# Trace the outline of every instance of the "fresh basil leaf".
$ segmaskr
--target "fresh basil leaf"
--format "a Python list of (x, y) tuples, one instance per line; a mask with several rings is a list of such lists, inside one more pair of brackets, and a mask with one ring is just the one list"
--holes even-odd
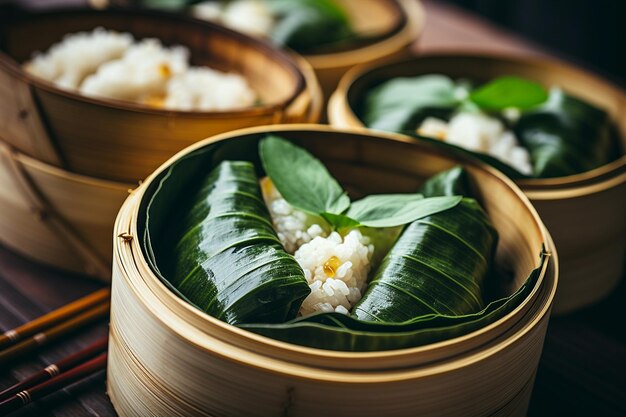
[(323, 213), (342, 214), (350, 205), (350, 200), (346, 193), (321, 162), (307, 151), (282, 138), (270, 135), (260, 141), (259, 152), (264, 169), (283, 198), (292, 206), (303, 211), (316, 215)]
[(346, 215), (356, 220), (363, 226), (378, 228), (394, 227), (410, 223), (420, 218), (444, 211), (454, 207), (461, 201), (462, 196), (455, 196), (435, 197), (426, 199), (420, 194), (390, 194), (386, 195), (376, 195), (368, 196), (358, 201), (352, 203)]
[(335, 214), (326, 212), (321, 214), (321, 218), (322, 217), (338, 231), (355, 228), (360, 226), (359, 222), (345, 215), (341, 214)]
[(374, 129), (397, 132), (410, 128), (415, 129), (423, 119), (429, 116), (447, 119), (449, 115), (460, 102), (456, 95), (456, 84), (448, 76), (434, 74), (415, 77), (398, 77), (385, 82), (371, 89), (365, 98), (364, 107), (362, 113), (362, 118), (367, 126)]
[(548, 93), (543, 86), (530, 80), (514, 76), (504, 76), (495, 79), (484, 85), (474, 90), (470, 95), (470, 100), (482, 108), (488, 110), (496, 111), (512, 107), (522, 109), (526, 109), (534, 107), (544, 102), (548, 99)]

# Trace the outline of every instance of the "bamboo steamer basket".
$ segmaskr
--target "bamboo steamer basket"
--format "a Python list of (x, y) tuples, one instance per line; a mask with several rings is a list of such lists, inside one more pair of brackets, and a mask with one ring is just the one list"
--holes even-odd
[(110, 281), (112, 245), (111, 235), (116, 214), (133, 186), (81, 176), (44, 163), (17, 152), (0, 139), (0, 243), (38, 262), (103, 280)]
[(328, 51), (312, 54), (305, 54), (305, 58), (310, 62), (316, 73), (321, 85), (325, 98), (330, 97), (344, 73), (355, 65), (409, 55), (411, 47), (423, 30), (425, 21), (425, 13), (420, 0), (337, 0), (344, 8), (349, 16), (353, 29), (357, 34), (372, 35), (382, 35), (374, 42), (344, 50)]
[[(21, 152), (45, 162), (81, 174), (111, 180), (133, 182), (146, 176), (176, 152), (202, 138), (239, 128), (273, 123), (316, 122), (320, 116), (322, 101), (319, 85), (309, 64), (298, 56), (281, 51), (264, 42), (210, 23), (183, 16), (150, 10), (110, 9), (99, 11), (87, 9), (69, 9), (43, 13), (17, 15), (0, 24), (0, 126), (4, 139)], [(33, 52), (46, 50), (66, 34), (93, 29), (98, 26), (131, 33), (137, 38), (156, 37), (166, 44), (181, 44), (190, 48), (193, 65), (207, 65), (217, 69), (242, 73), (259, 94), (264, 104), (241, 110), (208, 112), (155, 109), (144, 105), (116, 100), (91, 98), (58, 88), (23, 71), (19, 64), (28, 60)]]
[[(312, 416), (327, 412), (348, 416), (413, 415), (524, 415), (528, 405), (557, 282), (557, 261), (550, 238), (530, 203), (513, 183), (491, 167), (459, 156), (450, 155), (430, 145), (384, 134), (337, 130), (327, 126), (295, 125), (245, 129), (205, 140), (174, 156), (129, 196), (116, 219), (115, 232), (110, 335), (107, 387), (113, 404), (120, 416), (266, 416), (279, 415)], [(459, 163), (464, 164), (474, 178), (477, 190), (500, 236), (496, 258), (498, 264), (509, 266), (514, 273), (514, 286), (518, 286), (537, 265), (540, 246), (550, 255), (531, 294), (515, 310), (491, 325), (461, 337), (420, 347), (393, 351), (352, 353), (309, 348), (285, 343), (250, 333), (217, 320), (192, 307), (169, 291), (152, 272), (135, 237), (142, 235), (138, 226), (141, 208), (170, 164), (195, 151), (219, 142), (245, 147), (264, 133), (274, 133), (296, 141), (319, 156), (344, 186), (367, 193), (414, 191), (426, 177)]]
[[(524, 191), (536, 208), (553, 236), (560, 253), (562, 279), (554, 309), (557, 314), (568, 313), (599, 301), (610, 293), (618, 284), (624, 272), (624, 257), (626, 250), (626, 154), (616, 161), (585, 173), (558, 178), (518, 180), (517, 184)], [(462, 77), (480, 80), (486, 80), (506, 74), (513, 74), (532, 79), (549, 86), (556, 85), (608, 111), (620, 137), (622, 148), (626, 150), (626, 93), (615, 86), (587, 72), (564, 63), (540, 58), (517, 58), (499, 55), (456, 53), (428, 54), (408, 61), (357, 67), (345, 75), (329, 103), (328, 116), (331, 124), (338, 127), (364, 128), (363, 124), (354, 111), (362, 100), (363, 92), (376, 83), (394, 77), (433, 73), (441, 73), (456, 78)]]

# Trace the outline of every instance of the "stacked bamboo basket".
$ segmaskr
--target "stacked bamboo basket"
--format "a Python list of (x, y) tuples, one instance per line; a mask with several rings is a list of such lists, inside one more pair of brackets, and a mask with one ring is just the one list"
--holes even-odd
[(339, 0), (340, 4), (344, 7), (350, 17), (350, 21), (354, 31), (372, 37), (381, 37), (375, 42), (347, 50), (307, 55), (304, 56), (311, 64), (315, 71), (320, 82), (325, 97), (328, 98), (336, 88), (341, 77), (350, 69), (356, 65), (360, 64), (377, 62), (409, 55), (411, 47), (424, 28), (425, 16), (423, 8), (418, 0)]
[[(78, 9), (11, 16), (0, 26), (0, 170), (0, 242), (33, 259), (50, 265), (104, 280), (110, 280), (112, 244), (111, 234), (115, 216), (130, 189), (177, 151), (205, 137), (238, 128), (272, 123), (317, 122), (322, 108), (321, 91), (313, 70), (308, 62), (297, 56), (283, 52), (265, 43), (215, 25), (181, 16), (151, 11), (94, 10)], [(190, 112), (159, 110), (136, 104), (103, 99), (93, 99), (60, 89), (25, 73), (20, 66), (35, 51), (43, 51), (66, 34), (93, 29), (99, 26), (131, 33), (137, 38), (155, 37), (167, 44), (181, 44), (190, 47), (193, 63), (242, 73), (262, 98), (263, 104), (249, 109), (220, 112)]]
[[(624, 257), (626, 250), (626, 154), (618, 160), (588, 172), (560, 178), (520, 180), (516, 182), (535, 206), (554, 238), (560, 254), (562, 278), (555, 306), (555, 313), (567, 313), (598, 301), (607, 295), (616, 287), (624, 272)], [(330, 100), (327, 114), (331, 125), (339, 127), (365, 128), (356, 111), (367, 89), (379, 82), (398, 76), (412, 76), (431, 73), (445, 74), (453, 78), (487, 80), (503, 75), (516, 75), (537, 81), (547, 86), (557, 86), (608, 111), (620, 137), (622, 147), (626, 149), (626, 92), (584, 71), (559, 62), (536, 58), (514, 58), (510, 56), (458, 53), (424, 55), (410, 60), (358, 66), (347, 73)]]
[[(330, 412), (344, 416), (419, 415), (456, 416), (483, 415), (524, 415), (527, 409), (557, 282), (557, 262), (552, 242), (541, 221), (525, 196), (511, 181), (492, 168), (464, 157), (451, 155), (428, 144), (384, 134), (337, 130), (331, 127), (298, 125), (255, 128), (223, 134), (199, 143), (177, 154), (153, 174), (128, 197), (116, 220), (112, 299), (110, 353), (108, 368), (108, 391), (117, 412), (122, 416), (256, 416), (290, 415), (315, 416)], [(515, 310), (489, 326), (463, 336), (437, 343), (409, 349), (364, 353), (341, 352), (308, 348), (280, 342), (247, 332), (210, 317), (173, 294), (151, 271), (141, 247), (143, 211), (146, 203), (169, 166), (184, 157), (187, 162), (205, 147), (229, 144), (234, 148), (247, 147), (259, 137), (273, 132), (307, 148), (323, 161), (337, 179), (347, 188), (369, 193), (414, 191), (429, 176), (460, 163), (468, 169), (481, 200), (500, 236), (495, 262), (513, 271), (512, 292), (539, 263), (539, 252), (550, 254), (531, 293)]]

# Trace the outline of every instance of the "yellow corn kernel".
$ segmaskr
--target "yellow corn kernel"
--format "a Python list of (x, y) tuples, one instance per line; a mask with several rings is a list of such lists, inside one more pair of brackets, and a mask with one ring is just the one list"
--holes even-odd
[(337, 270), (341, 264), (340, 260), (335, 256), (333, 256), (327, 260), (323, 266), (323, 270), (327, 277), (332, 278), (335, 276)]

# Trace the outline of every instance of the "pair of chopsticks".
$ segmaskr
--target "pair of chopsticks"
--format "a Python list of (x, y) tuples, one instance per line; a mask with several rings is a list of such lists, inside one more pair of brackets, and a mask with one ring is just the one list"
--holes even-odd
[[(6, 332), (0, 336), (0, 365), (31, 352), (66, 335), (108, 315), (110, 303), (110, 290), (102, 289), (40, 317), (26, 324)], [(0, 415), (12, 412), (33, 401), (43, 397), (105, 368), (107, 357), (107, 338), (104, 337), (86, 348), (46, 367), (37, 373), (18, 383), (0, 392)]]

